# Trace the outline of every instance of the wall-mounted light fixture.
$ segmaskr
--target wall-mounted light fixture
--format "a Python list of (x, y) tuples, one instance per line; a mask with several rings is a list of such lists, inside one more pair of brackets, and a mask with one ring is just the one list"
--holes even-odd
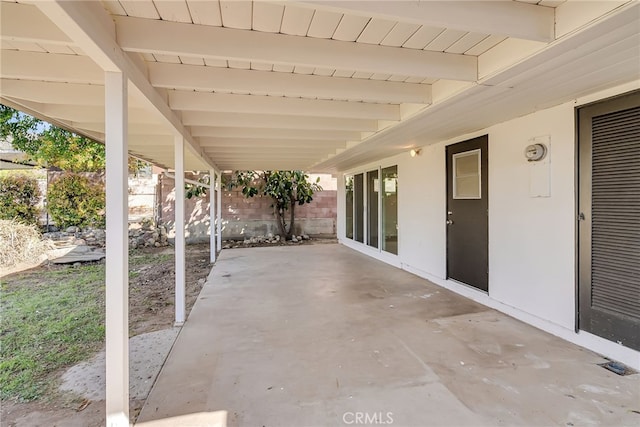
[(421, 153), (421, 149), (413, 149), (411, 150), (410, 151), (410, 156), (413, 157), (419, 156)]

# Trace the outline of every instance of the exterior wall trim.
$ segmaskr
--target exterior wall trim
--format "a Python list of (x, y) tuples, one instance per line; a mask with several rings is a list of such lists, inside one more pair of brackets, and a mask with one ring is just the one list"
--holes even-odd
[(347, 238), (339, 238), (339, 243), (345, 246), (355, 250), (369, 256), (373, 258), (391, 265), (398, 268), (402, 268), (402, 264), (399, 256), (371, 247), (363, 243), (358, 242)]

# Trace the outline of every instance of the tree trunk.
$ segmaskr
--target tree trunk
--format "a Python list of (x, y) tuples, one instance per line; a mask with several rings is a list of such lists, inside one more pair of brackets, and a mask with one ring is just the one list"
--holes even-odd
[(290, 217), (289, 230), (288, 234), (287, 239), (291, 239), (292, 236), (294, 232), (295, 211), (295, 207), (296, 205), (295, 201), (291, 201), (290, 212)]
[(275, 211), (278, 228), (280, 232), (281, 237), (285, 240), (287, 240), (287, 235), (284, 218), (284, 211), (276, 207), (274, 210)]

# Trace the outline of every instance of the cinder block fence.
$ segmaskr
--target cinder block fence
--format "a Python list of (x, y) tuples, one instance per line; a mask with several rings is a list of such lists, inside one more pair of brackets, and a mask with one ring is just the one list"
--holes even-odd
[[(258, 197), (248, 198), (243, 196), (240, 189), (236, 188), (230, 191), (222, 190), (222, 236), (223, 240), (240, 239), (279, 233), (269, 198)], [(329, 175), (312, 175), (313, 180), (319, 177), (323, 191), (316, 193), (311, 203), (296, 207), (296, 222), (295, 233), (319, 237), (334, 237), (336, 232), (337, 196), (336, 180)], [(187, 235), (188, 242), (207, 241), (209, 225), (209, 193), (203, 197), (186, 200)], [(174, 210), (174, 179), (160, 173), (158, 177), (158, 190), (156, 196), (158, 203), (157, 215), (160, 222), (169, 226), (169, 235), (173, 236)], [(188, 176), (189, 179), (197, 179), (197, 176)]]

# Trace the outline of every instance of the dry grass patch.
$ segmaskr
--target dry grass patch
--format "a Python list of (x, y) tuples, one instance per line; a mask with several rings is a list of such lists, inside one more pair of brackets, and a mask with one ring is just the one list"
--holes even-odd
[(51, 242), (43, 240), (39, 231), (35, 225), (29, 225), (18, 222), (14, 220), (0, 220), (0, 268), (9, 268), (24, 262), (38, 259), (46, 253), (52, 246)]

